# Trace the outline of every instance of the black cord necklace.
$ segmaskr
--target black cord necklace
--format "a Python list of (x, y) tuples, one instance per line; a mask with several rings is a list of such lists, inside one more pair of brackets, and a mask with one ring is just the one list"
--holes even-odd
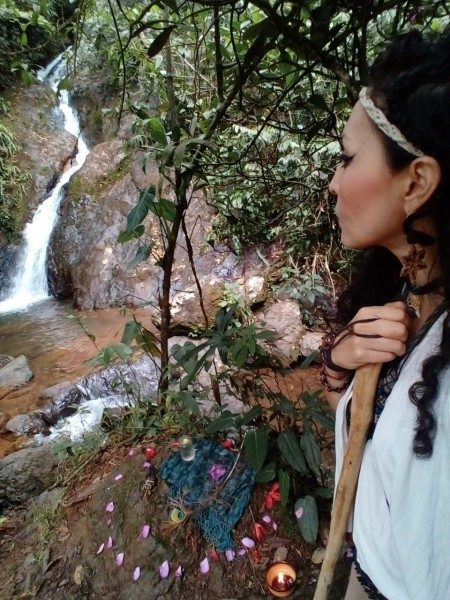
[(423, 296), (436, 290), (442, 285), (442, 279), (439, 277), (422, 286), (413, 285), (409, 279), (405, 280), (401, 293), (401, 298), (411, 310), (416, 317), (420, 317), (421, 296)]

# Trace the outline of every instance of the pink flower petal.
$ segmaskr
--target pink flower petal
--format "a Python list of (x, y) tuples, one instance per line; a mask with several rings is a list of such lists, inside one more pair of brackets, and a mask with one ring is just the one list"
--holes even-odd
[(116, 559), (116, 565), (120, 567), (123, 564), (124, 560), (124, 552), (117, 554)]
[(136, 567), (133, 574), (133, 580), (136, 581), (139, 579), (141, 572), (140, 567)]
[(108, 522), (106, 523), (108, 527), (112, 524), (112, 518), (110, 518), (106, 521)]
[(182, 575), (182, 568), (180, 565), (175, 572), (175, 577), (181, 577)]
[(105, 510), (107, 512), (113, 512), (115, 507), (113, 502), (112, 501), (108, 503)]
[(237, 553), (239, 556), (243, 556), (246, 555), (247, 551), (245, 548), (242, 548), (238, 550)]
[(225, 555), (228, 561), (230, 562), (234, 559), (235, 553), (233, 550), (229, 549), (227, 551), (226, 549)]
[(113, 544), (113, 541), (111, 535), (110, 537), (109, 535), (108, 540), (106, 544), (106, 548), (108, 549), (112, 548)]
[(302, 507), (298, 507), (295, 511), (295, 515), (297, 519), (299, 519), (301, 518), (303, 513), (303, 509)]
[(274, 521), (272, 521), (271, 525), (274, 530), (276, 531), (278, 528), (278, 524)]
[(151, 467), (151, 463), (147, 461), (146, 460), (143, 464), (144, 469), (145, 468), (149, 468)]
[(169, 564), (167, 560), (160, 565), (159, 569), (160, 577), (164, 579), (168, 577), (170, 568), (169, 569)]
[(103, 542), (99, 547), (96, 554), (99, 554), (103, 552), (105, 545)]
[(244, 537), (241, 541), (242, 541), (243, 546), (249, 549), (253, 549), (255, 547), (255, 543), (254, 540), (248, 537)]
[(146, 525), (148, 524), (144, 525), (140, 533), (140, 537), (145, 540), (148, 536), (150, 532), (150, 525)]
[(262, 521), (267, 524), (270, 524), (272, 521), (271, 517), (269, 515), (265, 515), (262, 517)]
[(118, 473), (115, 477), (116, 482), (117, 481), (121, 479), (122, 479), (123, 475), (119, 473), (119, 475)]
[(207, 557), (206, 557), (201, 561), (200, 566), (200, 572), (203, 574), (205, 574), (209, 572), (209, 562)]
[(136, 449), (133, 448), (129, 450), (128, 455), (130, 456), (134, 456), (136, 453)]

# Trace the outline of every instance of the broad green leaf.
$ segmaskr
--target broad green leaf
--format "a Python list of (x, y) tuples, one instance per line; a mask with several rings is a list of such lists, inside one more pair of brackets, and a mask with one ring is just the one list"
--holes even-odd
[(133, 350), (127, 345), (122, 343), (121, 343), (111, 346), (113, 350), (119, 358), (125, 361), (126, 360), (133, 354)]
[(152, 202), (149, 206), (149, 210), (158, 217), (167, 221), (172, 222), (176, 219), (176, 213), (177, 209), (175, 204), (169, 200), (162, 198), (156, 202)]
[(164, 4), (167, 6), (177, 14), (179, 14), (179, 8), (178, 10), (177, 0), (160, 0), (162, 4)]
[(153, 356), (160, 357), (161, 355), (160, 346), (160, 342), (156, 336), (150, 331), (142, 326), (141, 331), (141, 335), (137, 339), (141, 347), (147, 351)]
[(165, 147), (161, 155), (160, 161), (160, 165), (163, 166), (167, 166), (169, 167), (173, 165), (173, 160), (174, 152), (176, 147), (174, 143), (172, 142)]
[(315, 500), (312, 496), (308, 495), (303, 498), (298, 499), (295, 504), (295, 511), (302, 509), (301, 517), (296, 519), (301, 533), (304, 539), (309, 543), (313, 544), (316, 540), (318, 532), (318, 515), (317, 506)]
[(150, 45), (147, 51), (147, 56), (152, 59), (155, 56), (162, 50), (168, 41), (170, 37), (172, 31), (176, 26), (172, 25), (163, 30), (157, 36)]
[(244, 446), (246, 450), (249, 461), (256, 471), (259, 471), (262, 467), (266, 459), (268, 447), (268, 436), (265, 431), (255, 430), (247, 433), (244, 440)]
[(143, 244), (138, 248), (135, 256), (131, 262), (127, 266), (127, 270), (131, 271), (134, 269), (140, 264), (148, 259), (151, 253), (152, 245), (150, 244)]
[(300, 441), (300, 445), (304, 452), (306, 460), (312, 472), (318, 476), (321, 459), (320, 447), (316, 439), (313, 434), (309, 428), (305, 428), (304, 432), (301, 436)]
[(272, 340), (276, 337), (276, 333), (270, 330), (261, 330), (263, 331), (258, 331), (255, 336), (256, 339), (268, 340)]
[(276, 474), (276, 462), (271, 462), (262, 467), (258, 472), (255, 477), (255, 482), (260, 483), (267, 483), (271, 481), (275, 478)]
[(218, 150), (218, 148), (216, 144), (212, 142), (201, 137), (197, 137), (189, 139), (186, 142), (187, 145), (203, 145), (212, 149), (217, 150)]
[(326, 499), (330, 499), (333, 498), (334, 493), (332, 488), (319, 487), (314, 490), (314, 491), (316, 495)]
[(262, 408), (260, 406), (256, 406), (252, 408), (244, 415), (241, 424), (243, 427), (259, 417), (260, 416), (262, 412)]
[(130, 345), (133, 340), (135, 340), (141, 331), (141, 326), (139, 322), (133, 321), (128, 321), (125, 325), (121, 340), (121, 343), (128, 345)]
[(317, 108), (318, 108), (324, 111), (328, 111), (329, 110), (325, 100), (323, 96), (317, 93), (313, 93), (308, 99), (308, 102)]
[(303, 475), (307, 474), (307, 466), (304, 455), (303, 450), (301, 449), (299, 441), (295, 433), (290, 429), (279, 434), (277, 441), (281, 453), (289, 465)]
[(142, 236), (145, 231), (145, 226), (141, 224), (137, 226), (134, 230), (121, 232), (118, 238), (118, 243), (125, 243), (131, 240), (132, 239), (136, 239)]
[(206, 429), (208, 433), (213, 433), (221, 431), (229, 431), (235, 427), (235, 419), (236, 415), (234, 415), (229, 411), (225, 409), (218, 418), (211, 422)]
[(313, 351), (315, 352), (312, 352), (302, 361), (300, 365), (300, 369), (305, 369), (309, 366), (316, 360), (318, 356), (318, 351)]
[(177, 169), (181, 169), (184, 158), (186, 151), (187, 142), (181, 142), (175, 149), (174, 153), (173, 154), (173, 163), (175, 168)]
[(168, 144), (166, 134), (164, 127), (162, 123), (159, 119), (155, 118), (150, 118), (149, 122), (151, 134), (154, 140), (158, 143), (165, 148)]
[(330, 415), (323, 413), (319, 412), (319, 410), (312, 415), (314, 420), (319, 422), (322, 425), (328, 429), (333, 430), (335, 426), (335, 422), (333, 417)]
[(290, 488), (290, 483), (291, 483), (289, 474), (285, 471), (283, 469), (279, 469), (278, 473), (279, 489), (281, 496), (281, 503), (283, 507), (286, 507), (288, 501)]
[(268, 18), (267, 18), (257, 23), (253, 24), (248, 27), (245, 31), (243, 35), (243, 39), (252, 40), (257, 37), (259, 33), (270, 28), (271, 24)]
[(154, 203), (155, 193), (155, 186), (153, 185), (142, 190), (137, 204), (130, 212), (127, 217), (127, 225), (126, 232), (134, 232), (139, 225), (140, 225), (147, 215), (151, 205)]
[(235, 356), (233, 356), (233, 359), (236, 365), (240, 370), (244, 365), (248, 356), (248, 348), (244, 347), (240, 348)]

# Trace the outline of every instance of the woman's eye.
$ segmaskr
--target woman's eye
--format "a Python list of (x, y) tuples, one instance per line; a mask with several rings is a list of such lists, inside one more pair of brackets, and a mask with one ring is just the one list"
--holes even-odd
[(342, 153), (340, 157), (340, 160), (343, 167), (348, 166), (351, 162), (353, 158), (353, 156), (345, 155), (347, 154)]

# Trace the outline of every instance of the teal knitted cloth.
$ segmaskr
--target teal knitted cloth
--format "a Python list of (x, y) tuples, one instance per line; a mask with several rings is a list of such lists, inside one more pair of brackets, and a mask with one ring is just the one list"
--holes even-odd
[[(183, 461), (178, 453), (166, 460), (161, 470), (161, 476), (170, 486), (169, 495), (194, 512), (196, 522), (206, 539), (211, 542), (216, 550), (224, 551), (233, 547), (231, 532), (242, 515), (250, 500), (256, 472), (242, 456), (223, 447), (212, 440), (201, 440), (195, 444), (196, 452), (194, 460), (187, 462)], [(222, 476), (216, 480), (211, 474), (211, 469), (214, 476), (223, 472)]]

